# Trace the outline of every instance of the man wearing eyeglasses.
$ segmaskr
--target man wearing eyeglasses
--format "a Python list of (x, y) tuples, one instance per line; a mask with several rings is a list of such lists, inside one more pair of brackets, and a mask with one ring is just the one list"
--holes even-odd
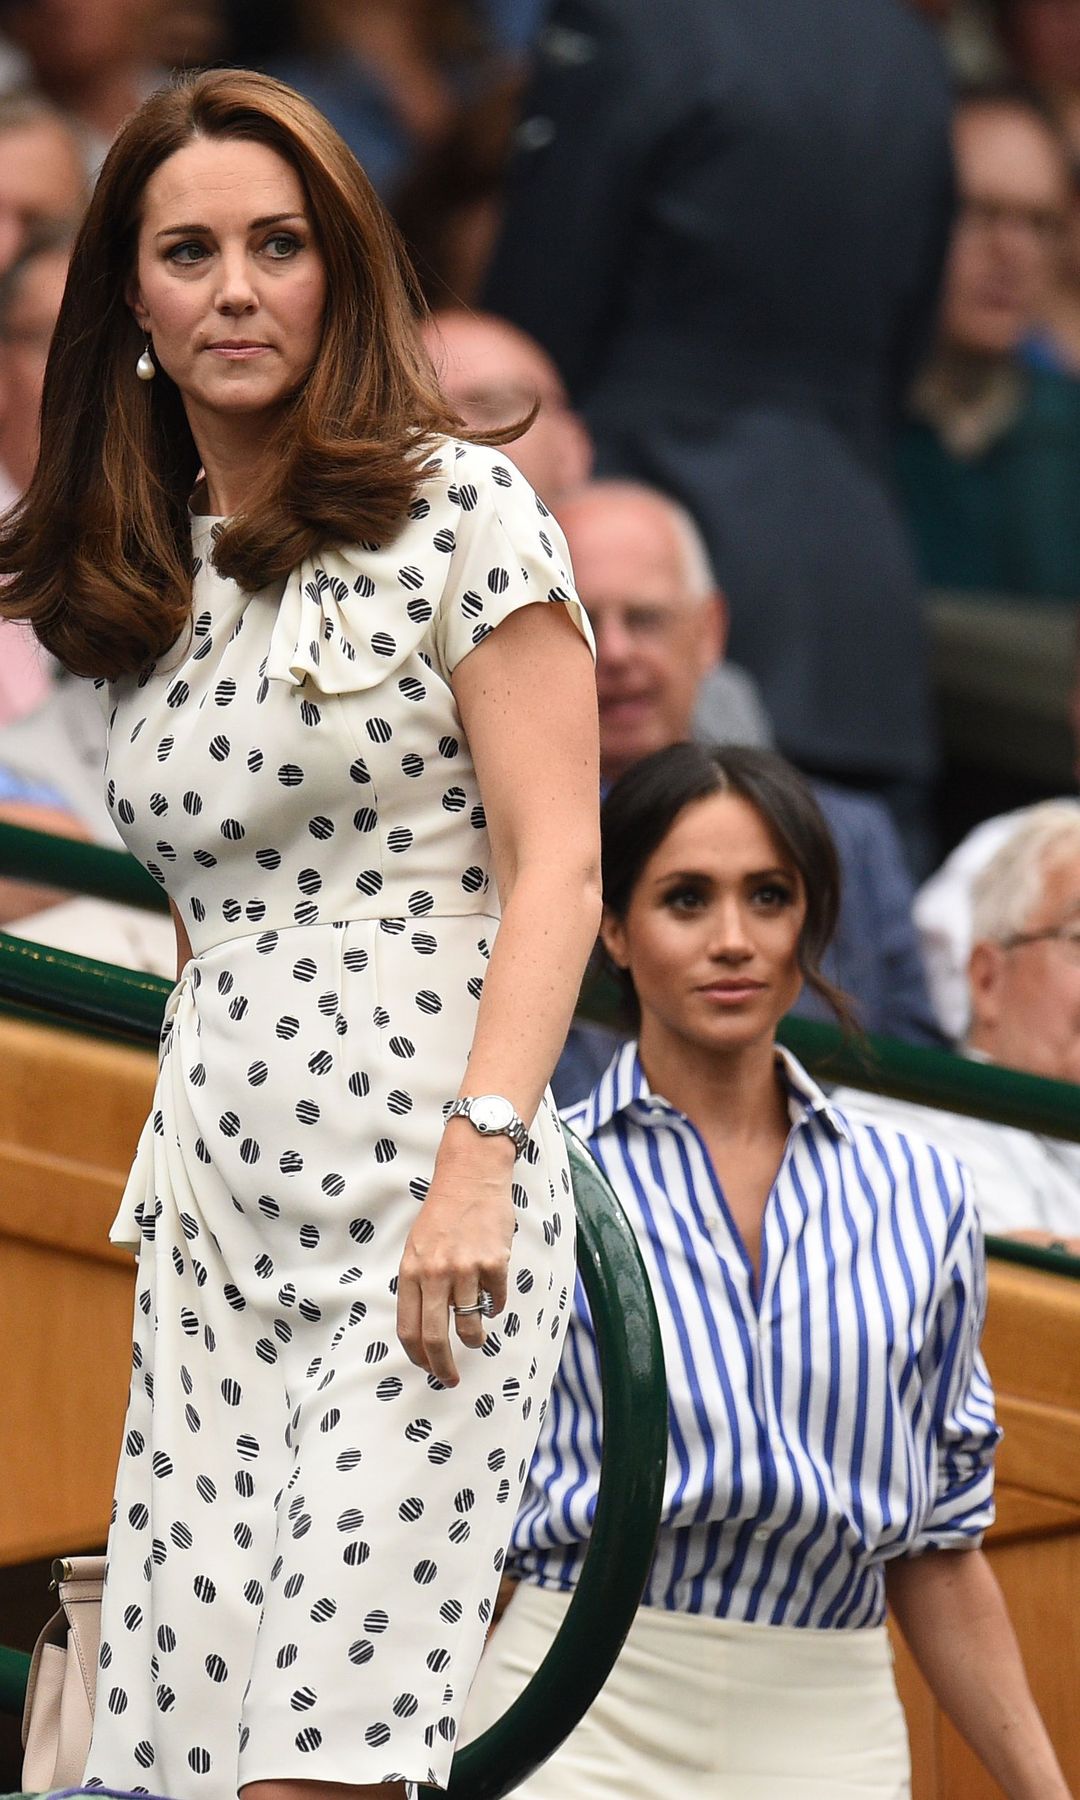
[[(1004, 843), (976, 877), (973, 892), (973, 941), (968, 968), (970, 1019), (964, 1050), (973, 1059), (1080, 1085), (1080, 806), (1071, 801), (1051, 801), (1024, 811)], [(1080, 1146), (1010, 1127), (923, 1108), (854, 1091), (832, 1096), (843, 1108), (902, 1126), (948, 1146), (970, 1169), (985, 1230), (1055, 1243), (1080, 1253)]]
[(1080, 588), (1080, 380), (1029, 355), (1056, 277), (1069, 196), (1069, 165), (1065, 141), (1050, 112), (1022, 90), (1005, 87), (972, 90), (958, 103), (954, 134), (960, 200), (947, 268), (936, 352), (916, 387), (898, 451), (901, 486), (917, 545), (923, 579), (929, 587), (1074, 601)]

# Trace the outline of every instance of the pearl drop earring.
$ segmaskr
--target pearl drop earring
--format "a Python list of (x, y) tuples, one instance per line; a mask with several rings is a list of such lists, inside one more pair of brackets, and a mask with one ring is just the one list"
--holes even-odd
[(136, 374), (141, 381), (148, 382), (154, 379), (156, 372), (156, 366), (150, 351), (150, 344), (148, 339), (146, 346), (140, 355), (136, 363)]

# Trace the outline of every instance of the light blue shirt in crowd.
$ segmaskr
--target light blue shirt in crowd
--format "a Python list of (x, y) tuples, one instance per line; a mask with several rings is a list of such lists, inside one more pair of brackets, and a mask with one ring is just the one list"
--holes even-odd
[[(649, 1089), (633, 1042), (619, 1051), (587, 1101), (567, 1112), (567, 1121), (588, 1144), (626, 1210), (644, 1256), (661, 1320), (669, 1388), (669, 1451), (661, 1535), (643, 1602), (661, 1608), (785, 1626), (851, 1628), (877, 1625), (884, 1617), (883, 1561), (901, 1554), (977, 1544), (993, 1516), (993, 1456), (998, 1437), (991, 1386), (978, 1349), (985, 1308), (984, 1251), (969, 1179), (953, 1157), (916, 1138), (849, 1119), (834, 1108), (792, 1056), (777, 1051), (789, 1098), (791, 1131), (765, 1211), (757, 1282), (703, 1142), (692, 1122)], [(576, 1579), (593, 1518), (598, 1483), (602, 1410), (597, 1352), (580, 1280), (566, 1345), (512, 1540), (514, 1572), (547, 1588), (570, 1588)]]
[(5, 766), (0, 766), (0, 801), (21, 801), (64, 808), (64, 800), (56, 791), (44, 784), (31, 781)]

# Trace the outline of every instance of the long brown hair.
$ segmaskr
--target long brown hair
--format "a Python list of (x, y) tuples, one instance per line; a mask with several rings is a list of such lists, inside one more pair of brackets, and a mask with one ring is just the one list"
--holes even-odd
[(46, 371), (39, 462), (25, 500), (0, 533), (0, 572), (11, 577), (2, 590), (0, 615), (28, 619), (45, 647), (76, 674), (112, 677), (136, 671), (175, 642), (191, 612), (191, 550), (187, 503), (200, 464), (179, 391), (161, 369), (152, 383), (139, 382), (134, 367), (144, 342), (124, 296), (135, 267), (142, 195), (154, 170), (195, 137), (243, 139), (267, 145), (293, 166), (303, 184), (328, 278), (321, 351), (307, 377), (282, 410), (261, 482), (217, 542), (214, 558), (218, 571), (256, 592), (329, 542), (385, 541), (401, 523), (420, 479), (417, 449), (428, 435), (463, 430), (444, 400), (416, 335), (415, 283), (395, 228), (351, 152), (317, 110), (284, 84), (248, 70), (218, 70), (187, 78), (152, 95), (122, 129), (106, 160), (78, 238)]

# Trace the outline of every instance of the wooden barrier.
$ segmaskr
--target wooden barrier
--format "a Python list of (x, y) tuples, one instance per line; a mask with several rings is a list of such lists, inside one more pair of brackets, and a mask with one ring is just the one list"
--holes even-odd
[[(133, 1277), (131, 1257), (110, 1247), (106, 1237), (152, 1094), (155, 1055), (40, 1025), (0, 1017), (0, 1355), (4, 1396), (0, 1416), (0, 1565), (77, 1550), (104, 1542), (128, 1380)], [(998, 1262), (991, 1264), (989, 1317), (984, 1346), (1006, 1435), (999, 1457), (998, 1520), (986, 1543), (1017, 1629), (1033, 1688), (1074, 1791), (1080, 1793), (1080, 1714), (1075, 1695), (1080, 1666), (1080, 1282)], [(993, 1800), (999, 1792), (935, 1706), (902, 1644), (897, 1644), (898, 1674), (912, 1738), (915, 1800)]]
[[(996, 1393), (998, 1416), (1006, 1432), (997, 1460), (997, 1520), (985, 1543), (988, 1556), (1004, 1591), (1034, 1693), (1073, 1792), (1080, 1793), (1080, 1483), (1080, 1282), (992, 1260), (990, 1266), (988, 1321), (983, 1346)], [(897, 1670), (912, 1739), (913, 1800), (999, 1800), (1001, 1790), (983, 1773), (969, 1749), (934, 1704), (903, 1645), (897, 1644)]]
[(130, 1365), (133, 1260), (109, 1245), (107, 1235), (152, 1093), (156, 1063), (153, 1052), (114, 1045), (51, 1027), (0, 1017), (0, 1367), (4, 1374), (0, 1411), (0, 1565), (87, 1548), (105, 1541)]

